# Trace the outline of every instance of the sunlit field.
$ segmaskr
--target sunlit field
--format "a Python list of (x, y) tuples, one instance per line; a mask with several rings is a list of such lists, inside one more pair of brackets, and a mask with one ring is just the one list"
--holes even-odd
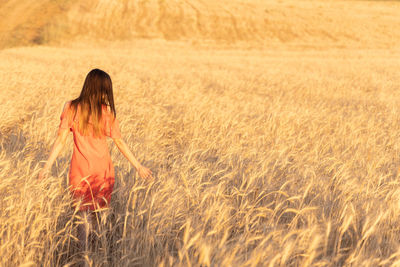
[[(400, 53), (398, 29), (390, 23), (400, 19), (389, 15), (400, 9), (399, 2), (357, 2), (348, 2), (348, 10), (360, 10), (356, 17), (368, 27), (375, 25), (368, 19), (376, 12), (376, 25), (385, 24), (382, 34), (360, 28), (360, 38), (350, 41), (338, 33), (338, 42), (313, 33), (319, 41), (307, 38), (294, 42), (258, 40), (231, 44), (226, 39), (207, 41), (200, 30), (192, 41), (179, 38), (173, 40), (160, 36), (118, 41), (74, 38), (73, 42), (16, 47), (0, 50), (0, 220), (0, 266), (77, 266), (85, 260), (90, 266), (400, 266)], [(72, 133), (46, 181), (37, 181), (38, 172), (47, 158), (56, 135), (64, 102), (79, 96), (85, 76), (93, 68), (100, 68), (109, 73), (113, 81), (116, 110), (124, 139), (141, 163), (153, 171), (155, 180), (143, 181), (110, 140), (109, 146), (116, 173), (116, 182), (110, 206), (99, 220), (99, 227), (92, 236), (91, 252), (84, 260), (78, 249), (77, 225), (80, 221), (72, 207), (68, 187), (68, 170), (73, 146)], [(328, 17), (330, 5), (338, 10), (346, 3), (326, 1), (321, 12)], [(235, 5), (246, 5), (236, 0)]]

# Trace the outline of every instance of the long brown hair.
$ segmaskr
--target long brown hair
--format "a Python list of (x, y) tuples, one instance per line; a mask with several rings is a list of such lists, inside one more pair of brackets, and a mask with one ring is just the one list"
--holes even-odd
[(104, 129), (102, 121), (102, 106), (104, 105), (109, 106), (114, 119), (116, 117), (116, 113), (114, 103), (112, 83), (110, 76), (105, 72), (99, 69), (92, 69), (87, 75), (79, 97), (71, 101), (70, 105), (75, 115), (80, 104), (79, 130), (83, 135), (86, 135), (88, 131), (89, 119), (90, 117), (93, 129), (93, 135), (97, 137), (103, 133)]

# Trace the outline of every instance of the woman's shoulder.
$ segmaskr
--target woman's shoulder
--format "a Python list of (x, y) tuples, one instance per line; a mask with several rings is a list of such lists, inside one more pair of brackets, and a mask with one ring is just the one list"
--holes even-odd
[(104, 114), (108, 117), (112, 117), (113, 115), (113, 114), (111, 110), (110, 106), (106, 105), (102, 105), (103, 113)]
[(75, 109), (72, 104), (72, 100), (69, 100), (64, 102), (63, 112), (67, 113), (69, 115), (75, 114)]
[(71, 100), (66, 101), (64, 102), (62, 110), (63, 112), (69, 110), (71, 104)]
[(64, 102), (64, 109), (67, 108), (69, 108), (71, 105), (72, 100), (68, 100)]

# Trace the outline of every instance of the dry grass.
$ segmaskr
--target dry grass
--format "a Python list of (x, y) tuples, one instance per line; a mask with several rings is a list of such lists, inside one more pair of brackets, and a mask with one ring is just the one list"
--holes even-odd
[(115, 45), (106, 48), (25, 48), (4, 50), (0, 55), (2, 105), (0, 162), (1, 166), (0, 201), (1, 265), (6, 266), (22, 264), (63, 265), (76, 260), (75, 226), (72, 222), (74, 212), (70, 207), (66, 178), (72, 146), (71, 139), (53, 169), (51, 178), (38, 184), (35, 180), (40, 160), (45, 160), (55, 135), (63, 102), (76, 96), (79, 92), (87, 71), (95, 66), (107, 70), (114, 80), (117, 110), (125, 139), (142, 162), (156, 173), (156, 180), (148, 185), (140, 180), (124, 158), (112, 147), (113, 160), (117, 173), (117, 183), (110, 213), (92, 256), (95, 265), (193, 265), (234, 266), (281, 265), (303, 266), (312, 265), (389, 265), (399, 260), (400, 208), (398, 170), (400, 161), (399, 78), (399, 50), (329, 50), (323, 51), (261, 50), (257, 51), (196, 49), (186, 45), (149, 41)]
[[(42, 161), (46, 160), (54, 140), (64, 102), (78, 96), (88, 70), (97, 67), (109, 72), (114, 82), (117, 113), (124, 138), (142, 163), (154, 171), (156, 179), (149, 183), (141, 180), (123, 156), (109, 143), (117, 178), (110, 210), (106, 210), (88, 262), (96, 266), (400, 266), (400, 174), (400, 91), (400, 53), (398, 27), (388, 27), (399, 18), (391, 16), (399, 3), (321, 1), (304, 3), (291, 11), (300, 13), (304, 21), (289, 20), (299, 32), (309, 24), (319, 29), (318, 16), (308, 18), (316, 4), (323, 6), (321, 16), (335, 10), (344, 26), (349, 18), (360, 27), (337, 28), (332, 34), (338, 40), (328, 40), (321, 31), (302, 35), (291, 42), (282, 40), (255, 50), (251, 40), (234, 46), (205, 42), (214, 30), (225, 29), (224, 16), (215, 25), (198, 32), (191, 42), (162, 40), (161, 32), (156, 30), (151, 15), (141, 22), (157, 39), (96, 44), (79, 42), (63, 47), (45, 46), (12, 48), (0, 51), (0, 172), (0, 266), (73, 266), (79, 259), (76, 236), (76, 217), (67, 188), (67, 175), (72, 149), (72, 135), (56, 162), (48, 179), (39, 183), (36, 179)], [(281, 29), (276, 34), (291, 36), (292, 31)], [(88, 7), (80, 18), (93, 16)], [(331, 31), (336, 23), (327, 21), (325, 27)], [(346, 36), (347, 32), (359, 34), (356, 40)], [(252, 5), (244, 5), (243, 17)], [(78, 12), (72, 4), (67, 12)], [(377, 14), (377, 19), (371, 20), (369, 14)], [(340, 17), (339, 7), (346, 7)], [(70, 29), (80, 24), (68, 23)], [(280, 5), (294, 4), (283, 0)], [(258, 26), (247, 24), (250, 30)], [(281, 13), (276, 19), (285, 20)], [(253, 1), (253, 7), (262, 2)]]

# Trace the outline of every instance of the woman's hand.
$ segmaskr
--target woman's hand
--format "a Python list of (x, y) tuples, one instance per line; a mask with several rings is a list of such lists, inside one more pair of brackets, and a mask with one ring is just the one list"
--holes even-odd
[(50, 171), (46, 168), (44, 168), (39, 172), (38, 179), (39, 181), (47, 177), (49, 172)]
[(144, 179), (153, 179), (152, 172), (151, 170), (141, 165), (137, 170), (140, 177)]

